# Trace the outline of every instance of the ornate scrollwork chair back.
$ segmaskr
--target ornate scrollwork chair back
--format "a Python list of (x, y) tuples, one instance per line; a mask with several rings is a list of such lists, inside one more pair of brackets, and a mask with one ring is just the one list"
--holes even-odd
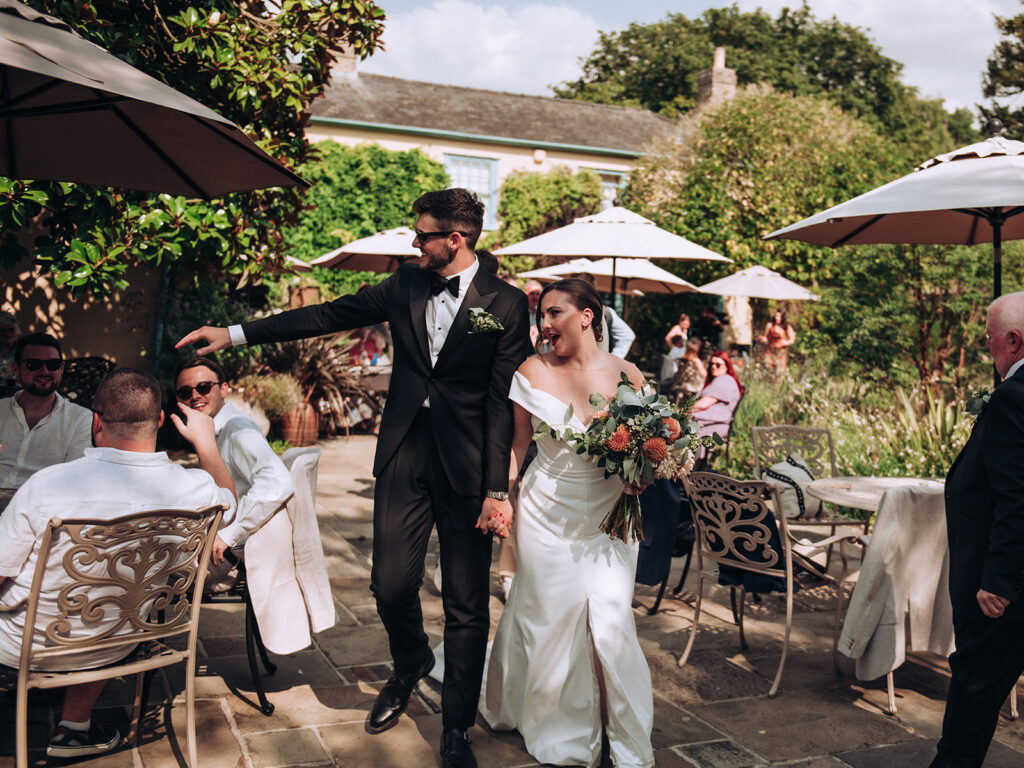
[[(136, 513), (109, 520), (95, 519), (51, 520), (43, 534), (29, 599), (4, 610), (25, 610), (25, 625), (20, 658), (17, 698), (17, 766), (27, 766), (27, 691), (31, 688), (53, 688), (136, 673), (135, 715), (129, 739), (136, 737), (141, 716), (144, 672), (182, 661), (187, 662), (186, 695), (189, 765), (196, 768), (194, 702), (194, 668), (201, 590), (223, 507), (217, 504), (197, 510), (161, 510)], [(95, 669), (76, 669), (75, 656), (108, 652), (112, 659), (126, 653), (120, 661)], [(44, 574), (60, 566), (66, 582), (53, 596), (42, 593)], [(174, 650), (159, 641), (178, 635), (187, 635), (185, 650)]]
[(751, 434), (755, 465), (755, 478), (761, 479), (763, 471), (774, 464), (784, 460), (791, 455), (798, 455), (803, 458), (816, 478), (836, 476), (837, 472), (834, 445), (830, 430), (825, 428), (800, 427), (789, 425), (776, 425), (764, 427), (751, 426)]
[(773, 533), (777, 530), (772, 508), (768, 500), (777, 491), (762, 482), (741, 482), (720, 474), (697, 472), (690, 474), (687, 489), (691, 494), (690, 498), (697, 527), (697, 541), (702, 559), (762, 574), (783, 578), (787, 577), (788, 539), (782, 536), (783, 552), (772, 544)]

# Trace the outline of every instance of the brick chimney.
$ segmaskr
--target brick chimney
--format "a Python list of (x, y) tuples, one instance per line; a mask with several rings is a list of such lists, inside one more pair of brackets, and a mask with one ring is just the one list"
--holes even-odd
[(713, 106), (727, 101), (735, 96), (737, 80), (736, 71), (725, 66), (725, 47), (717, 47), (714, 52), (713, 67), (701, 71), (698, 75), (698, 106)]
[(354, 79), (358, 77), (358, 66), (359, 58), (354, 49), (349, 44), (344, 44), (340, 53), (335, 53), (331, 65), (331, 73), (334, 78), (343, 78)]

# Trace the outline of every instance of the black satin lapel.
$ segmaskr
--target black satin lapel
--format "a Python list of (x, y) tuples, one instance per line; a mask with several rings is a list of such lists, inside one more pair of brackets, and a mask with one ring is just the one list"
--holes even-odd
[(412, 326), (417, 345), (423, 357), (426, 368), (430, 369), (430, 356), (425, 317), (425, 309), (429, 294), (429, 275), (421, 271), (410, 287), (410, 309)]
[(435, 369), (440, 367), (451, 355), (453, 351), (462, 341), (468, 332), (469, 326), (469, 308), (480, 308), (486, 310), (496, 295), (496, 292), (482, 293), (487, 290), (488, 274), (481, 267), (468, 289), (465, 297), (458, 311), (437, 359)]

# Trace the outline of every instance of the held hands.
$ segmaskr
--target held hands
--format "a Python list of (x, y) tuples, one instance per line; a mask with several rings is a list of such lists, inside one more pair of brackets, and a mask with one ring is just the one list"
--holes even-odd
[(978, 603), (981, 608), (984, 615), (990, 618), (998, 618), (1002, 616), (1006, 607), (1011, 603), (1008, 599), (984, 590), (978, 590), (976, 597)]
[(196, 354), (203, 355), (220, 351), (231, 346), (230, 334), (227, 328), (222, 327), (204, 326), (189, 333), (176, 343), (175, 348), (178, 349), (188, 344), (196, 343), (200, 341), (205, 341), (207, 345), (196, 350)]
[(494, 533), (501, 538), (507, 538), (510, 533), (513, 512), (511, 504), (508, 500), (499, 500), (486, 497), (483, 502), (481, 513), (475, 525), (483, 534)]
[(185, 420), (176, 414), (171, 414), (171, 420), (180, 434), (198, 450), (212, 446), (216, 451), (216, 441), (213, 418), (192, 408), (179, 401), (178, 406), (184, 415)]

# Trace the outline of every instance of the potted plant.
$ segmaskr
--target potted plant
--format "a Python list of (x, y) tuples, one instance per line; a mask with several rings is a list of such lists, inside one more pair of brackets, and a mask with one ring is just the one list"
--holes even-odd
[(268, 373), (246, 377), (239, 382), (244, 398), (259, 405), (272, 423), (277, 425), (281, 437), (291, 444), (297, 446), (310, 445), (316, 442), (318, 429), (316, 413), (304, 398), (298, 381), (291, 374), (281, 373)]

